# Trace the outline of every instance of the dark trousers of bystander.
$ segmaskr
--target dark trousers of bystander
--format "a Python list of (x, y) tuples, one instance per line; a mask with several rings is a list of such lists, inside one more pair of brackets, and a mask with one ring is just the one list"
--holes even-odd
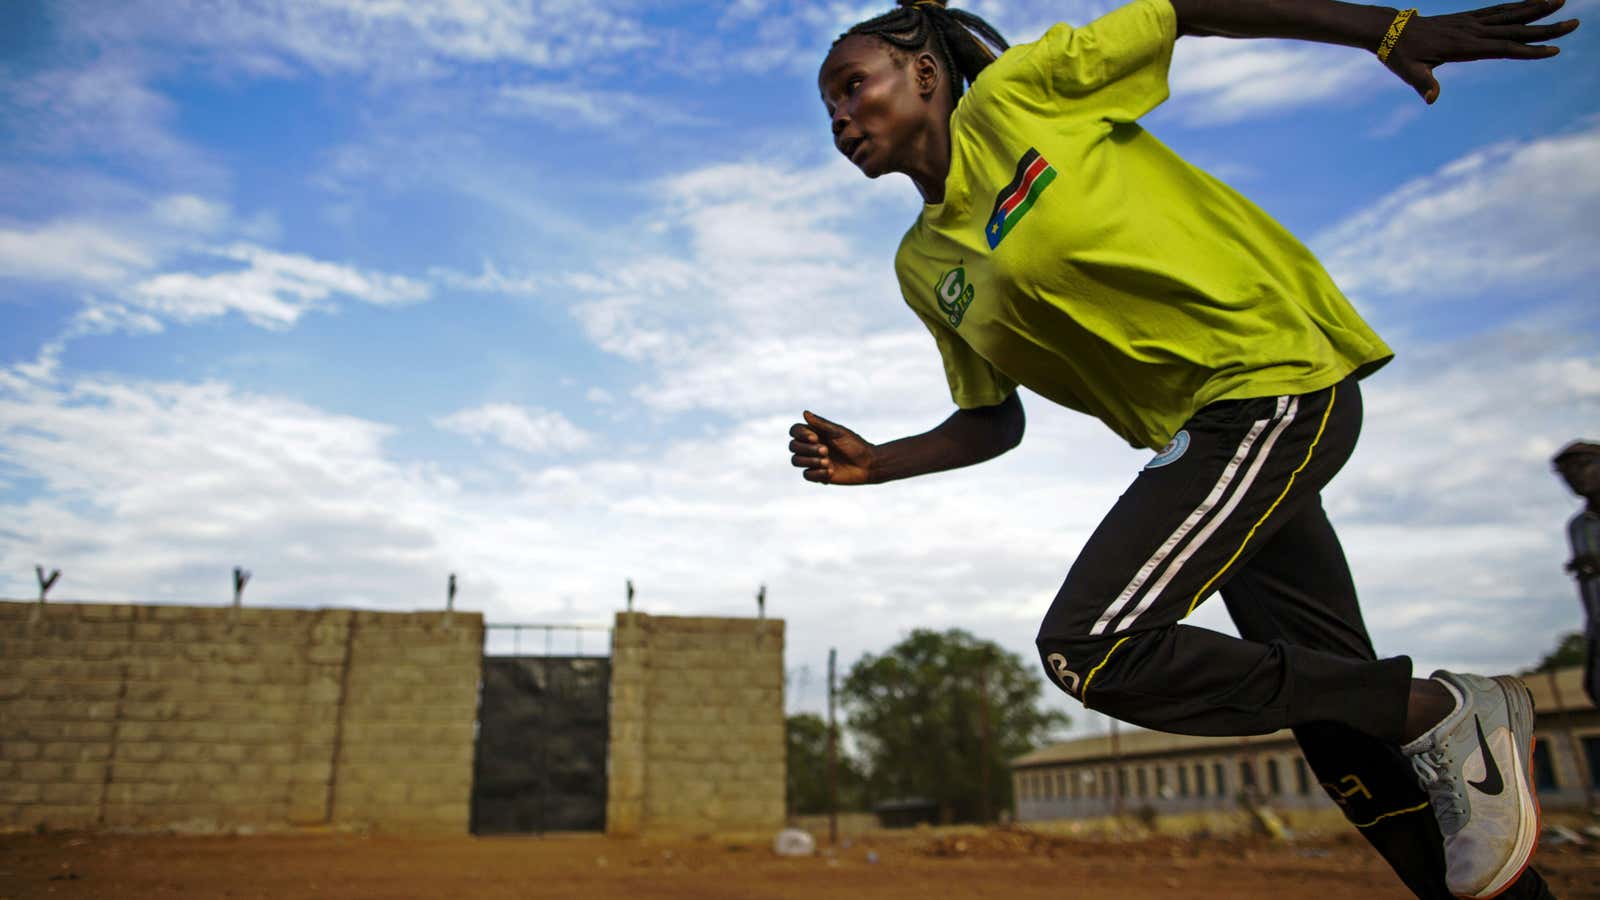
[[(1376, 659), (1342, 548), (1321, 504), (1320, 491), (1349, 458), (1360, 430), (1362, 400), (1354, 378), (1308, 395), (1226, 401), (1203, 408), (1125, 492), (1080, 554), (1039, 630), (1038, 649), (1052, 680), (1087, 706), (1131, 723), (1175, 733), (1232, 736), (1292, 728), (1308, 764), (1330, 796), (1418, 898), (1451, 898), (1445, 884), (1442, 838), (1426, 797), (1398, 748), (1411, 677), (1409, 658)], [(1220, 591), (1240, 638), (1179, 623), (1215, 591)], [(1502, 896), (1519, 900), (1551, 896), (1542, 878), (1531, 868)]]

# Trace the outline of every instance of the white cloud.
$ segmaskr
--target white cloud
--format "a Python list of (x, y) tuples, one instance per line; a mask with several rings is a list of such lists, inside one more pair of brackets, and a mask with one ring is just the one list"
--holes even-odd
[(514, 117), (531, 117), (562, 128), (582, 127), (608, 129), (626, 124), (636, 132), (642, 126), (705, 125), (711, 120), (691, 115), (676, 106), (677, 101), (620, 91), (594, 89), (575, 84), (535, 83), (502, 86), (491, 109), (499, 115)]
[(255, 1), (216, 7), (198, 0), (141, 0), (117, 5), (113, 10), (92, 2), (75, 4), (68, 20), (83, 36), (98, 42), (156, 41), (210, 49), (219, 66), (258, 75), (284, 75), (304, 66), (321, 71), (365, 71), (388, 78), (433, 77), (448, 65), (509, 63), (545, 69), (570, 67), (650, 45), (651, 37), (628, 4), (613, 2), (574, 3), (563, 0), (421, 0), (399, 3), (388, 0), (310, 0), (289, 4)]
[(1413, 351), (1367, 384), (1367, 427), (1355, 458), (1330, 492), (1329, 513), (1340, 526), (1367, 608), (1367, 620), (1384, 651), (1413, 653), (1427, 664), (1506, 670), (1528, 665), (1555, 643), (1556, 634), (1582, 628), (1581, 609), (1562, 565), (1569, 556), (1564, 523), (1580, 507), (1551, 470), (1550, 457), (1573, 438), (1600, 436), (1600, 359), (1592, 336), (1533, 330), (1505, 331), (1468, 341)]
[(64, 384), (13, 377), (0, 392), (0, 461), (43, 482), (43, 494), (5, 504), (8, 528), (0, 532), (0, 558), (10, 570), (35, 557), (65, 571), (61, 597), (196, 602), (223, 598), (227, 570), (238, 563), (257, 570), (256, 599), (311, 601), (331, 584), (343, 602), (412, 604), (419, 598), (393, 592), (423, 570), (441, 570), (430, 503), (449, 496), (453, 485), (421, 468), (388, 462), (381, 451), (391, 429), (357, 419), (327, 414), (291, 401), (239, 393), (221, 384), (154, 383), (83, 379)]
[(145, 311), (181, 322), (191, 322), (237, 311), (259, 327), (278, 329), (293, 325), (306, 311), (325, 308), (342, 299), (379, 305), (393, 305), (427, 300), (432, 290), (427, 284), (400, 276), (362, 270), (298, 255), (277, 252), (242, 243), (214, 251), (217, 257), (247, 264), (243, 269), (215, 274), (180, 272), (161, 274), (135, 285), (125, 300)]
[[(869, 390), (873, 377), (901, 378), (908, 365), (937, 375), (939, 365), (930, 340), (901, 302), (889, 263), (896, 226), (908, 221), (915, 195), (900, 181), (868, 182), (847, 165), (832, 162), (813, 168), (742, 164), (715, 165), (664, 180), (659, 186), (660, 205), (652, 221), (680, 251), (642, 256), (626, 265), (571, 276), (568, 280), (581, 298), (571, 310), (596, 346), (627, 359), (652, 365), (657, 375), (634, 394), (659, 411), (676, 413), (704, 409), (743, 415), (794, 407), (800, 395), (818, 396), (835, 387), (872, 405), (881, 394)], [(941, 404), (946, 394), (935, 380), (932, 395)]]
[(0, 276), (49, 281), (116, 282), (135, 272), (146, 269), (154, 263), (153, 249), (136, 236), (124, 234), (89, 222), (66, 221), (33, 227), (0, 229)]
[(1404, 105), (1394, 107), (1387, 115), (1379, 119), (1366, 133), (1367, 138), (1383, 139), (1395, 136), (1417, 119), (1426, 107), (1422, 105), (1408, 100)]
[(1367, 210), (1317, 235), (1312, 242), (1337, 281), (1348, 291), (1372, 290), (1421, 300), (1510, 290), (1520, 295), (1535, 287), (1593, 276), (1600, 268), (1600, 130), (1592, 126), (1585, 130), (1528, 141), (1511, 141), (1485, 148), (1449, 163), (1435, 173), (1403, 184)]
[(1369, 89), (1393, 77), (1367, 55), (1339, 47), (1317, 46), (1284, 41), (1242, 40), (1219, 38), (1186, 38), (1178, 42), (1170, 73), (1172, 103), (1182, 120), (1195, 125), (1222, 124), (1341, 99)]
[(492, 403), (458, 411), (435, 421), (436, 426), (471, 437), (480, 442), (488, 438), (515, 450), (530, 454), (561, 454), (583, 449), (591, 443), (592, 435), (575, 425), (560, 413), (538, 408), (527, 408), (509, 404)]
[[(0, 278), (40, 282), (60, 282), (85, 288), (81, 306), (60, 338), (66, 340), (89, 334), (162, 332), (167, 321), (190, 323), (236, 311), (258, 326), (277, 329), (293, 325), (305, 312), (351, 301), (390, 306), (427, 299), (433, 291), (430, 283), (272, 250), (251, 243), (215, 244), (232, 236), (269, 235), (275, 230), (270, 215), (239, 221), (226, 204), (192, 194), (170, 194), (139, 198), (134, 208), (82, 213), (39, 224), (0, 228)], [(160, 271), (195, 256), (239, 265), (224, 272)], [(446, 285), (471, 287), (474, 280), (442, 272), (438, 276)], [(500, 278), (491, 269), (476, 280)]]
[(444, 287), (465, 291), (522, 296), (535, 296), (550, 289), (548, 278), (536, 275), (514, 275), (503, 273), (490, 261), (485, 260), (480, 272), (475, 275), (439, 267), (431, 268), (428, 275), (434, 282)]
[(226, 205), (191, 194), (176, 194), (158, 198), (152, 209), (152, 218), (158, 223), (167, 227), (190, 233), (208, 234), (220, 231), (229, 221), (230, 211)]
[(1442, 347), (1403, 351), (1397, 362), (1399, 383), (1386, 372), (1375, 377), (1375, 392), (1366, 401), (1370, 427), (1358, 476), (1342, 479), (1355, 490), (1349, 510), (1372, 520), (1405, 518), (1412, 522), (1476, 527), (1532, 525), (1546, 517), (1537, 507), (1507, 502), (1510, 497), (1561, 495), (1564, 491), (1551, 473), (1548, 460), (1562, 444), (1600, 428), (1600, 353), (1587, 335), (1512, 328)]
[(65, 216), (45, 223), (0, 228), (0, 277), (113, 287), (154, 268), (197, 241), (217, 235), (232, 224), (228, 206), (193, 194), (172, 194), (140, 199), (137, 208)]
[(225, 178), (205, 153), (176, 134), (171, 125), (178, 108), (171, 99), (148, 86), (150, 68), (136, 57), (109, 51), (57, 68), (37, 71), (0, 83), (0, 114), (4, 114), (20, 139), (15, 142), (18, 157), (54, 161), (71, 155), (139, 166), (147, 177), (166, 184), (213, 188)]
[(10, 82), (3, 93), (10, 112), (26, 121), (28, 137), (42, 149), (60, 149), (67, 145), (106, 147), (98, 141), (113, 134), (122, 138), (114, 142), (119, 147), (166, 145), (172, 140), (155, 125), (173, 117), (176, 106), (168, 99), (143, 86), (144, 71), (126, 59), (100, 59), (95, 65), (45, 70)]

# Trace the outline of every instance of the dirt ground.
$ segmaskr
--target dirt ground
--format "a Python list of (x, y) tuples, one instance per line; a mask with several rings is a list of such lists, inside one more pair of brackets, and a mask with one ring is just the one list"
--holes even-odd
[[(0, 835), (0, 898), (360, 898), (553, 898), (743, 900), (839, 898), (1047, 900), (1089, 895), (1123, 898), (1230, 898), (1402, 898), (1410, 896), (1358, 838), (1282, 845), (1254, 839), (1240, 841), (1152, 839), (1121, 842), (1061, 838), (1021, 830), (878, 832), (808, 858), (777, 858), (767, 844), (714, 841), (609, 840), (597, 835), (417, 838), (339, 834), (212, 837), (56, 833)], [(1544, 847), (1535, 861), (1562, 898), (1600, 898), (1600, 847)]]

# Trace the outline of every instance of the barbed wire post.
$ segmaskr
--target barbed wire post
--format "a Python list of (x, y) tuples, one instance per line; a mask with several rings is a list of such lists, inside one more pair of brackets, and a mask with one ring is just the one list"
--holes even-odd
[(53, 569), (47, 577), (42, 566), (36, 564), (35, 568), (39, 586), (39, 593), (38, 602), (30, 616), (30, 622), (36, 622), (42, 619), (47, 593), (56, 582), (61, 574), (59, 569)]
[(447, 598), (446, 613), (443, 625), (444, 630), (449, 630), (453, 622), (453, 614), (454, 602), (457, 591), (457, 577), (455, 573), (450, 573), (448, 577), (447, 586)]
[(233, 601), (229, 616), (229, 622), (230, 626), (237, 624), (240, 610), (242, 606), (242, 596), (245, 586), (251, 578), (251, 573), (236, 565), (233, 570)]

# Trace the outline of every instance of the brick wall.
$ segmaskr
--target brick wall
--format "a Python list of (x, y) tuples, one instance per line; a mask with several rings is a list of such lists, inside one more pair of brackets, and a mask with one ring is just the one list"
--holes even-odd
[(483, 627), (479, 614), (413, 614), (336, 610), (287, 610), (0, 602), (0, 828), (79, 827), (219, 829), (321, 825), (457, 832), (467, 831)]
[(637, 613), (618, 613), (613, 636), (607, 830), (612, 835), (722, 833), (772, 830), (783, 827), (785, 810), (785, 740), (783, 702), (783, 622), (779, 620), (655, 617)]

